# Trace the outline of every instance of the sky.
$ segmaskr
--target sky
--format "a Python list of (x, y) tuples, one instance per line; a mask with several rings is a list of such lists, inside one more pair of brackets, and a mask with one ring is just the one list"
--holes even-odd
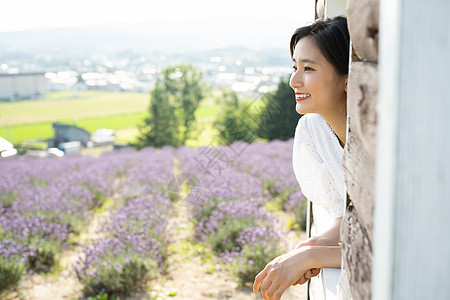
[(19, 31), (42, 27), (73, 27), (89, 25), (135, 23), (161, 20), (165, 21), (188, 22), (195, 20), (217, 20), (224, 23), (227, 18), (245, 18), (257, 24), (267, 22), (269, 17), (271, 22), (276, 22), (280, 24), (286, 24), (286, 28), (299, 27), (312, 20), (314, 10), (313, 5), (314, 0), (225, 0), (220, 1), (212, 0), (84, 0), (72, 1), (56, 0), (11, 0), (2, 2), (2, 9), (0, 13), (0, 32)]
[(268, 17), (292, 24), (301, 22), (310, 18), (313, 11), (313, 0), (258, 0), (228, 0), (224, 1), (208, 0), (135, 0), (79, 0), (75, 1), (53, 0), (11, 0), (3, 2), (0, 17), (0, 32), (17, 31), (46, 26), (53, 27), (69, 27), (85, 25), (112, 23), (132, 23), (156, 20), (170, 20), (185, 21), (204, 18), (211, 19), (225, 17), (247, 17), (251, 20), (260, 22)]

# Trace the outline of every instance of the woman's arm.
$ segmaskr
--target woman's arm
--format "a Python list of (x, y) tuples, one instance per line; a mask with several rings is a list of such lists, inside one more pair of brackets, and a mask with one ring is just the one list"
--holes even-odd
[[(297, 244), (294, 250), (306, 246), (310, 246), (314, 245), (319, 246), (334, 246), (339, 244), (340, 238), (340, 226), (342, 221), (342, 217), (335, 220), (330, 229), (318, 236), (311, 237), (308, 239)], [(301, 278), (292, 285), (303, 284), (320, 273), (320, 268), (312, 268), (305, 272)]]
[(256, 277), (253, 286), (253, 291), (257, 292), (259, 288), (264, 299), (280, 299), (285, 290), (292, 285), (301, 280), (309, 269), (328, 267), (333, 268), (340, 268), (341, 264), (341, 250), (340, 246), (304, 246), (276, 258), (269, 263)]
[(335, 246), (339, 245), (340, 239), (340, 228), (342, 220), (342, 217), (340, 218), (335, 219), (331, 227), (326, 231), (320, 235), (318, 236), (311, 237), (308, 239), (297, 244), (295, 248), (293, 249), (297, 249), (304, 246), (309, 246), (313, 245), (322, 246)]

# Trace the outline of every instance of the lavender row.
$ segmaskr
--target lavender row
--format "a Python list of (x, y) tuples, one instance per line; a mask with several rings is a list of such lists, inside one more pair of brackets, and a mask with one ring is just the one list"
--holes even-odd
[(292, 164), (292, 157), (293, 139), (286, 141), (281, 141), (275, 140), (268, 143), (255, 143), (249, 144), (245, 151), (237, 157), (236, 168), (247, 171), (254, 176), (264, 181), (264, 195), (270, 199), (273, 208), (292, 213), (294, 217), (292, 228), (306, 230), (306, 199), (303, 195), (294, 174)]
[(84, 287), (85, 295), (96, 295), (100, 293), (117, 294), (126, 294), (142, 285), (165, 269), (166, 263), (168, 241), (167, 236), (168, 215), (171, 210), (172, 203), (169, 198), (168, 183), (173, 176), (173, 148), (164, 148), (158, 151), (151, 148), (145, 148), (133, 155), (133, 165), (118, 185), (118, 200), (122, 205), (103, 221), (100, 232), (101, 237), (85, 248), (74, 268), (78, 278)]
[(100, 206), (106, 198), (111, 196), (114, 182), (120, 175), (125, 167), (126, 163), (118, 157), (107, 157), (99, 159), (87, 157), (68, 157), (63, 159), (49, 158), (34, 159), (26, 158), (0, 162), (0, 168), (3, 174), (0, 183), (0, 276), (1, 280), (0, 285), (3, 288), (18, 281), (25, 272), (30, 269), (44, 271), (48, 270), (55, 264), (58, 254), (68, 245), (70, 233), (77, 234), (88, 224), (93, 209)]
[(261, 181), (264, 197), (272, 201), (278, 209), (282, 209), (286, 211), (296, 211), (297, 223), (304, 229), (306, 220), (303, 216), (303, 212), (298, 210), (304, 206), (305, 201), (293, 172), (292, 163), (292, 155), (293, 139), (286, 141), (280, 141), (276, 140), (268, 143), (258, 142), (250, 144), (243, 142), (236, 142), (230, 146), (213, 148), (207, 147), (203, 147), (195, 150), (185, 147), (179, 148), (177, 152), (184, 172), (198, 174), (192, 177), (217, 176), (221, 176), (222, 172), (230, 169), (251, 175)]
[(268, 143), (259, 143), (247, 144), (239, 142), (227, 147), (211, 148), (200, 148), (196, 150), (185, 148), (178, 149), (177, 154), (183, 170), (190, 173), (197, 180), (193, 184), (188, 200), (191, 216), (195, 226), (195, 232), (197, 240), (207, 242), (210, 247), (223, 258), (225, 262), (231, 264), (241, 284), (252, 280), (258, 271), (267, 264), (267, 260), (283, 253), (285, 246), (280, 242), (284, 233), (280, 230), (284, 225), (265, 208), (273, 206), (275, 201), (281, 210), (299, 211), (297, 222), (303, 222), (304, 200), (293, 173), (291, 164), (292, 146), (292, 141), (285, 142), (275, 141)]
[[(80, 232), (88, 222), (93, 208), (100, 206), (106, 198), (115, 193), (120, 206), (102, 225), (101, 238), (85, 249), (75, 269), (88, 294), (95, 294), (102, 291), (113, 293), (124, 293), (140, 285), (163, 269), (165, 265), (167, 242), (166, 227), (171, 205), (170, 200), (176, 198), (179, 186), (174, 185), (173, 166), (174, 149), (169, 147), (159, 150), (148, 148), (140, 151), (128, 150), (110, 153), (98, 158), (77, 157), (57, 160), (53, 159), (21, 160), (0, 163), (0, 167), (7, 175), (0, 183), (0, 203), (2, 211), (0, 218), (0, 263), (3, 271), (1, 284), (15, 282), (26, 269), (53, 264), (56, 256), (68, 241), (68, 234)], [(191, 214), (196, 226), (196, 236), (198, 240), (205, 241), (227, 261), (234, 265), (238, 276), (242, 282), (251, 279), (268, 257), (277, 255), (282, 252), (280, 222), (265, 208), (276, 199), (284, 210), (294, 210), (302, 207), (302, 196), (291, 170), (290, 161), (292, 141), (250, 144), (240, 143), (228, 147), (214, 148), (205, 147), (195, 150), (183, 147), (176, 150), (179, 166), (184, 172), (184, 178), (190, 178), (191, 193), (188, 199)]]

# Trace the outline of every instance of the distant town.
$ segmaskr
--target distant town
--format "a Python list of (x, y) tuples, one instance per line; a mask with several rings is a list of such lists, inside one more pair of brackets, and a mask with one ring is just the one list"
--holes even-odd
[(166, 66), (181, 63), (190, 63), (202, 70), (204, 79), (215, 89), (230, 88), (244, 96), (252, 97), (275, 90), (281, 76), (287, 76), (291, 70), (282, 54), (275, 50), (261, 51), (255, 51), (244, 48), (233, 48), (194, 54), (158, 53), (141, 53), (130, 51), (120, 51), (116, 53), (70, 56), (64, 57), (60, 55), (55, 57), (51, 55), (17, 53), (14, 57), (6, 55), (0, 61), (0, 100), (5, 101), (17, 101), (23, 99), (44, 99), (46, 92), (69, 90), (77, 91), (86, 90), (99, 90), (121, 92), (125, 91), (130, 92), (148, 93), (154, 86), (159, 72)]

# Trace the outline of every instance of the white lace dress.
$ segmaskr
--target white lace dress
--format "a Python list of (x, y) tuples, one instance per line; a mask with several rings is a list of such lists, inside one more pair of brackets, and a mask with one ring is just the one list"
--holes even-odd
[[(293, 151), (293, 166), (294, 172), (299, 183), (303, 194), (313, 203), (313, 216), (314, 222), (311, 228), (311, 232), (312, 236), (319, 235), (331, 227), (331, 225), (335, 218), (343, 217), (345, 211), (346, 201), (346, 190), (343, 175), (342, 159), (343, 153), (343, 149), (340, 145), (338, 139), (326, 121), (318, 114), (305, 114), (299, 121), (295, 133)], [(314, 300), (321, 299), (337, 299), (337, 287), (341, 271), (340, 269), (324, 268), (318, 276), (311, 279), (310, 294)]]

